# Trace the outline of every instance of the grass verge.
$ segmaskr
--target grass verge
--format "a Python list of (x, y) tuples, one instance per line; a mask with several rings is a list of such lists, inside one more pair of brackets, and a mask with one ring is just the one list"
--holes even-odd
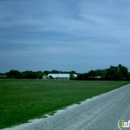
[(5, 79), (1, 79), (0, 82), (0, 129), (3, 128), (12, 126), (27, 122), (30, 119), (38, 118), (42, 117), (46, 114), (58, 110), (75, 103), (78, 103), (88, 98), (90, 98), (94, 96), (99, 95), (120, 87), (129, 83), (128, 81), (79, 81), (59, 80), (31, 80)]

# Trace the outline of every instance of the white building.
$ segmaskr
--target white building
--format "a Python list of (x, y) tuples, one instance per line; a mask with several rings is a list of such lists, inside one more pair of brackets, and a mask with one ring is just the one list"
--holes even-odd
[(69, 79), (70, 78), (70, 74), (49, 74), (48, 73), (47, 78), (60, 79)]
[[(58, 73), (60, 74), (49, 74), (45, 77), (48, 79), (52, 79), (50, 78), (55, 79), (69, 79), (70, 78), (70, 74), (62, 74)], [(72, 75), (75, 77), (77, 77), (77, 75), (75, 74)], [(44, 76), (43, 78), (45, 79)]]

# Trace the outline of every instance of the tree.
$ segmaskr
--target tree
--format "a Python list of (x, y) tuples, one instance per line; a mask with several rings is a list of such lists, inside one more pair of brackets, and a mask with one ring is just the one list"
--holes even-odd
[(59, 71), (57, 70), (53, 70), (49, 73), (59, 73)]
[(128, 74), (128, 79), (130, 79), (130, 71)]
[(11, 78), (21, 78), (21, 73), (17, 70), (11, 70), (5, 74), (8, 76), (6, 77)]
[(50, 72), (51, 71), (45, 70), (43, 73), (43, 75), (48, 75)]
[(96, 79), (101, 78), (99, 79), (104, 79), (106, 74), (106, 70), (104, 69), (99, 69), (95, 70), (92, 70), (88, 72), (88, 75), (89, 79)]
[(129, 75), (127, 67), (123, 66), (120, 64), (118, 66), (121, 79), (129, 79)]
[(21, 77), (24, 78), (30, 79), (34, 79), (38, 78), (37, 75), (37, 73), (32, 71), (24, 71), (23, 73), (22, 71)]
[(94, 70), (92, 70), (88, 72), (88, 76), (90, 79), (94, 79), (96, 76), (96, 74)]
[(87, 80), (88, 78), (88, 73), (84, 73), (82, 74), (78, 74), (76, 78), (78, 80)]
[(75, 74), (76, 74), (76, 71), (73, 70), (68, 73)]
[(42, 71), (37, 71), (36, 74), (38, 79), (42, 79), (43, 75)]
[(106, 79), (113, 80), (118, 80), (129, 79), (128, 69), (124, 66), (123, 67), (120, 63), (118, 66), (110, 66), (110, 67), (108, 70), (107, 68)]
[(74, 79), (74, 77), (72, 73), (70, 73), (69, 79), (72, 80)]

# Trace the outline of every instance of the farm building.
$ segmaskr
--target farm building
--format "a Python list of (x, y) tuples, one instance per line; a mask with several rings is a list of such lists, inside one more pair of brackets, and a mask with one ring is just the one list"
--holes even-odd
[(7, 78), (7, 76), (3, 74), (2, 75), (1, 73), (0, 78)]
[[(70, 74), (49, 74), (45, 77), (48, 79), (69, 79), (70, 78)], [(75, 74), (72, 75), (75, 77), (77, 77), (77, 75)], [(44, 79), (46, 78), (44, 77), (43, 77)]]
[(71, 74), (49, 74), (48, 73), (47, 78), (60, 79), (69, 79), (70, 75)]

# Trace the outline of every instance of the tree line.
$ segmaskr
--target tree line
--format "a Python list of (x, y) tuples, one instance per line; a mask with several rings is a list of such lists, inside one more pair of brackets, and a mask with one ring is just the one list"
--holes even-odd
[[(0, 73), (0, 77), (3, 78), (8, 78), (25, 79), (42, 79), (43, 76), (47, 76), (50, 73), (60, 73), (62, 74), (69, 73), (71, 77), (73, 73), (74, 74), (77, 74), (77, 78), (74, 78), (75, 80), (130, 80), (130, 73), (128, 71), (127, 67), (124, 66), (120, 64), (117, 66), (112, 66), (112, 64), (109, 68), (105, 69), (90, 70), (89, 72), (85, 73), (76, 73), (76, 71), (64, 71), (52, 70), (50, 71), (46, 70), (42, 72), (43, 71), (25, 71), (21, 72), (18, 70), (11, 70), (8, 72), (4, 73)], [(73, 78), (72, 76), (70, 79), (74, 79)]]
[(0, 78), (8, 78), (23, 79), (42, 79), (44, 75), (46, 76), (50, 73), (59, 73), (66, 74), (67, 73), (72, 74), (76, 74), (76, 72), (74, 71), (64, 71), (52, 70), (50, 71), (46, 70), (42, 72), (43, 71), (25, 71), (21, 72), (18, 70), (11, 70), (8, 72), (4, 73), (0, 73)]
[(112, 64), (109, 68), (105, 69), (90, 70), (88, 73), (80, 74), (78, 75), (77, 80), (129, 80), (130, 78), (130, 73), (128, 71), (127, 67), (124, 66), (120, 64), (117, 66), (112, 66)]

